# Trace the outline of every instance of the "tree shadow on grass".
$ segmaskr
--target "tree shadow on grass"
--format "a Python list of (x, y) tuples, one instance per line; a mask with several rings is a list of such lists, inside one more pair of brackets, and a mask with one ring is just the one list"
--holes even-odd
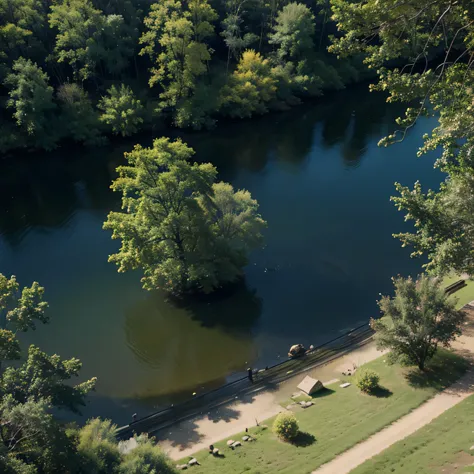
[(296, 437), (291, 442), (294, 446), (301, 447), (307, 447), (315, 443), (317, 441), (316, 440), (315, 436), (309, 433), (300, 431)]
[(409, 385), (415, 388), (433, 388), (440, 391), (448, 387), (460, 378), (466, 371), (470, 365), (469, 361), (452, 352), (445, 350), (439, 350), (427, 365), (424, 371), (414, 367), (408, 368), (405, 377)]
[(393, 395), (393, 392), (385, 387), (379, 386), (370, 393), (370, 395), (375, 397), (378, 398), (387, 398)]

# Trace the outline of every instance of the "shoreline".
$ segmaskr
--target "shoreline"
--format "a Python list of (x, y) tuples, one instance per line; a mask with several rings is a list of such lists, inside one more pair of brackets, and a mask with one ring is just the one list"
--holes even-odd
[(256, 421), (260, 422), (273, 416), (284, 410), (280, 403), (289, 399), (302, 379), (308, 375), (323, 381), (323, 383), (335, 383), (335, 379), (344, 371), (355, 366), (360, 366), (381, 356), (383, 352), (377, 350), (374, 341), (371, 340), (362, 346), (349, 351), (322, 365), (298, 373), (288, 379), (276, 384), (273, 388), (261, 388), (250, 394), (238, 398), (238, 401), (233, 401), (208, 410), (190, 418), (167, 427), (155, 433), (150, 431), (166, 454), (175, 461), (190, 455), (216, 442), (255, 425)]

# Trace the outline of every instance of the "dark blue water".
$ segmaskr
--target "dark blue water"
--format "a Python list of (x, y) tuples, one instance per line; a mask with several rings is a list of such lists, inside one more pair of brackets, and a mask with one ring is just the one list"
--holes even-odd
[(265, 248), (253, 254), (243, 283), (214, 298), (172, 304), (163, 294), (146, 292), (140, 288), (139, 273), (119, 274), (106, 258), (118, 248), (101, 226), (108, 212), (120, 202), (109, 188), (116, 166), (123, 162), (123, 152), (131, 149), (136, 140), (148, 145), (152, 137), (142, 137), (93, 150), (64, 148), (51, 154), (16, 155), (0, 163), (0, 273), (17, 275), (23, 285), (37, 279), (45, 288), (50, 307), (51, 323), (26, 336), (25, 342), (34, 342), (46, 351), (83, 360), (83, 377), (98, 376), (99, 383), (84, 414), (110, 416), (118, 423), (129, 422), (131, 413), (147, 414), (155, 408), (225, 382), (231, 374), (250, 366), (263, 366), (283, 358), (292, 343), (318, 344), (367, 320), (378, 312), (376, 301), (380, 293), (391, 292), (391, 275), (417, 275), (423, 262), (411, 259), (409, 249), (403, 249), (391, 234), (411, 228), (389, 200), (395, 180), (410, 186), (419, 178), (426, 186), (437, 187), (443, 176), (433, 168), (434, 157), (415, 158), (423, 136), (434, 124), (423, 118), (401, 144), (387, 149), (377, 147), (378, 140), (392, 129), (394, 119), (402, 110), (386, 103), (383, 96), (368, 93), (364, 85), (284, 113), (266, 116), (252, 121), (221, 124), (215, 131), (181, 136), (196, 149), (196, 160), (213, 162), (219, 169), (219, 178), (230, 182), (237, 188), (247, 188), (259, 202), (261, 213), (268, 222)]

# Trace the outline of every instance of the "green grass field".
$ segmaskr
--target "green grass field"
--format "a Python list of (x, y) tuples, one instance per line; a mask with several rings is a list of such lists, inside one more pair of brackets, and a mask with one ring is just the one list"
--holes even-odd
[(351, 472), (351, 474), (378, 474), (407, 473), (414, 474), (451, 473), (473, 472), (474, 454), (470, 449), (474, 444), (474, 396), (471, 396), (458, 405), (452, 408), (426, 426), (407, 438), (395, 444), (379, 455), (366, 462)]
[[(460, 308), (466, 304), (474, 300), (474, 281), (466, 280), (467, 286), (455, 292), (452, 296), (458, 300), (457, 307)], [(442, 287), (446, 287), (455, 282), (461, 279), (458, 275), (451, 275), (444, 278), (442, 283)]]
[[(242, 446), (233, 451), (226, 446), (227, 439), (215, 444), (224, 456), (219, 458), (214, 457), (205, 450), (195, 454), (201, 466), (192, 468), (194, 473), (216, 474), (247, 473), (252, 474), (277, 473), (307, 473), (363, 440), (417, 407), (436, 393), (459, 378), (466, 369), (468, 364), (462, 359), (449, 351), (440, 351), (431, 364), (428, 373), (422, 375), (416, 370), (402, 368), (396, 365), (390, 366), (381, 358), (366, 365), (379, 373), (382, 390), (372, 396), (362, 394), (354, 384), (342, 390), (338, 383), (331, 386), (314, 399), (315, 405), (305, 410), (298, 408), (296, 414), (302, 434), (295, 444), (281, 442), (271, 431), (273, 419), (266, 420), (267, 429), (249, 428), (251, 434), (257, 438), (256, 442), (249, 443), (242, 442)], [(244, 432), (231, 438), (239, 441)], [(346, 377), (347, 381), (351, 381), (351, 377)]]

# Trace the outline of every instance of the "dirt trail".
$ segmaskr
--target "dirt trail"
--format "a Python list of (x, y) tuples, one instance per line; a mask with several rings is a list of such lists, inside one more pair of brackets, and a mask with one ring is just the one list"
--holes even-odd
[[(272, 391), (259, 391), (224, 406), (219, 407), (192, 419), (179, 423), (158, 434), (157, 438), (161, 447), (173, 459), (180, 459), (225, 438), (233, 435), (255, 425), (256, 419), (260, 422), (282, 411), (281, 401), (288, 400), (306, 374), (323, 381), (333, 380), (345, 372), (379, 357), (382, 353), (376, 350), (374, 343), (369, 343), (364, 346), (348, 353), (328, 364), (302, 373), (280, 384)], [(474, 392), (474, 372), (468, 372), (460, 381), (396, 422), (318, 469), (315, 473), (322, 474), (347, 473), (366, 460), (382, 451), (397, 441), (411, 434)], [(463, 334), (453, 345), (455, 350), (463, 356), (474, 359), (474, 306), (467, 305), (468, 321), (463, 329)]]
[(378, 454), (396, 442), (405, 438), (432, 421), (446, 411), (474, 393), (474, 371), (470, 370), (456, 383), (431, 399), (410, 413), (368, 439), (345, 452), (312, 473), (315, 474), (345, 474), (350, 472), (365, 461)]

